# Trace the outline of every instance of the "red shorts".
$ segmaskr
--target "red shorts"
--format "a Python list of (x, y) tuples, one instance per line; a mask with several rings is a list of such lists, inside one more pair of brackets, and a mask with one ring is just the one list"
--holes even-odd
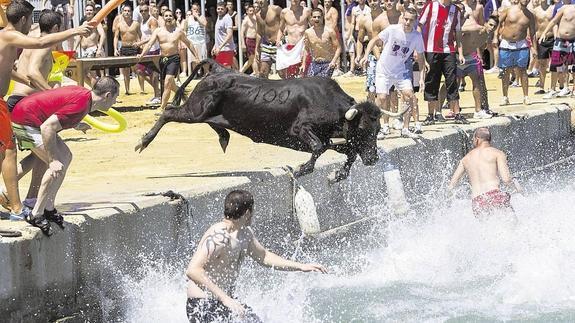
[(0, 152), (4, 152), (7, 149), (13, 149), (15, 148), (11, 123), (10, 114), (6, 103), (0, 96)]
[(476, 217), (488, 213), (498, 210), (506, 209), (513, 210), (510, 201), (510, 193), (503, 192), (498, 189), (494, 189), (478, 196), (472, 199), (472, 208), (474, 213)]
[(215, 58), (216, 62), (217, 62), (224, 66), (231, 67), (233, 64), (233, 60), (235, 52), (233, 51), (220, 51), (216, 57)]

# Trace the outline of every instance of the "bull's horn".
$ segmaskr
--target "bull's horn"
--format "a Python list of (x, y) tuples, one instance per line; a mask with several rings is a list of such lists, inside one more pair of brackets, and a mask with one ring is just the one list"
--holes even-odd
[(402, 111), (398, 112), (392, 112), (384, 110), (381, 110), (381, 112), (389, 116), (393, 117), (397, 117), (402, 115), (406, 113), (410, 108), (409, 106), (405, 108)]
[(349, 121), (353, 120), (358, 113), (358, 110), (355, 108), (350, 108), (345, 114), (345, 118)]

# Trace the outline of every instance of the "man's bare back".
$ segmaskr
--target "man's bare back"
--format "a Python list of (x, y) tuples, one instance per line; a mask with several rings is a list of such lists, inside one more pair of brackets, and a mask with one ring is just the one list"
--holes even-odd
[(477, 147), (470, 152), (462, 159), (462, 163), (467, 173), (472, 190), (473, 197), (475, 197), (492, 190), (500, 188), (500, 184), (499, 173), (509, 176), (509, 170), (507, 167), (506, 157), (503, 152), (493, 147)]
[[(46, 48), (42, 49), (24, 49), (18, 60), (17, 72), (23, 75), (31, 75), (32, 77), (41, 79), (47, 85), (47, 79), (53, 65), (52, 48)], [(13, 90), (12, 95), (25, 96), (29, 95), (38, 91), (39, 89), (23, 84), (16, 82)]]
[[(248, 251), (249, 245), (253, 238), (253, 233), (249, 227), (244, 227), (238, 230), (233, 231), (225, 222), (220, 222), (211, 226), (206, 232), (198, 245), (198, 249), (204, 249), (207, 255), (212, 255), (208, 260), (204, 268), (209, 278), (225, 292), (229, 295), (234, 295), (235, 284), (244, 258)], [(189, 298), (207, 298), (209, 292), (201, 288), (190, 279), (188, 286), (187, 294)], [(218, 246), (220, 247), (217, 254), (213, 254)], [(200, 257), (198, 253), (193, 257)], [(196, 259), (192, 258), (192, 262)]]

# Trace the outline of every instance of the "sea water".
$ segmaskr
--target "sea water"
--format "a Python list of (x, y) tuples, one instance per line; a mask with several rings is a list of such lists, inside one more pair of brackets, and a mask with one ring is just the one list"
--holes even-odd
[[(402, 218), (381, 214), (381, 220), (363, 234), (345, 237), (335, 246), (320, 248), (311, 254), (298, 250), (297, 261), (322, 263), (328, 268), (329, 274), (272, 271), (247, 260), (238, 283), (237, 295), (241, 301), (250, 305), (265, 322), (425, 322), (510, 321), (575, 322), (575, 205), (574, 164), (561, 169), (520, 178), (527, 189), (524, 196), (514, 195), (512, 201), (518, 220), (517, 224), (503, 216), (496, 215), (485, 221), (479, 221), (473, 216), (468, 195), (462, 194), (450, 203), (431, 200)], [(186, 322), (184, 266), (143, 265), (137, 280), (126, 274), (118, 283), (126, 295), (121, 301), (122, 322)]]

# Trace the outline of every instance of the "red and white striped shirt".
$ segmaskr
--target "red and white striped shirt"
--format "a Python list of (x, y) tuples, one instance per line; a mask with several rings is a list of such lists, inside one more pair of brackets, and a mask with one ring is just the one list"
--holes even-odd
[(419, 22), (422, 26), (422, 33), (426, 52), (441, 53), (455, 53), (457, 50), (455, 40), (456, 31), (460, 31), (461, 27), (460, 10), (454, 5), (445, 6), (438, 1), (429, 1), (425, 6), (421, 15)]

